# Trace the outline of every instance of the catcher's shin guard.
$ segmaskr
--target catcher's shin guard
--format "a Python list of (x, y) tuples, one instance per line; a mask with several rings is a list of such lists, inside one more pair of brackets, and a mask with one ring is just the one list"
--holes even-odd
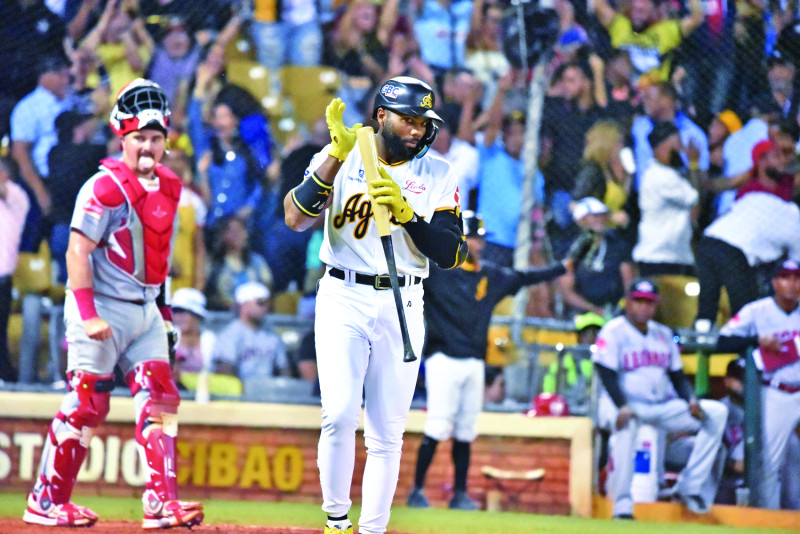
[(128, 376), (127, 381), (133, 395), (136, 409), (136, 439), (147, 468), (147, 477), (146, 488), (153, 491), (163, 502), (177, 499), (176, 465), (177, 413), (180, 397), (173, 379), (169, 363), (165, 361), (148, 361), (137, 364)]
[(96, 428), (104, 421), (108, 413), (110, 393), (114, 386), (113, 375), (95, 375), (78, 370), (68, 374), (70, 392), (65, 396), (60, 410), (51, 423), (41, 456), (39, 475), (31, 497), (45, 510), (51, 504), (61, 505), (69, 502), (78, 473), (87, 453), (89, 444)]

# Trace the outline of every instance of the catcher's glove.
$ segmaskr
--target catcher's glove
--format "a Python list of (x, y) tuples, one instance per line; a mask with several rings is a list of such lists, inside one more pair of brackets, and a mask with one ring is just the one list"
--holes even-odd
[(591, 261), (590, 251), (596, 248), (599, 242), (599, 237), (597, 233), (592, 230), (584, 230), (571, 245), (566, 255), (566, 259), (571, 260), (576, 267), (585, 261), (588, 265)]

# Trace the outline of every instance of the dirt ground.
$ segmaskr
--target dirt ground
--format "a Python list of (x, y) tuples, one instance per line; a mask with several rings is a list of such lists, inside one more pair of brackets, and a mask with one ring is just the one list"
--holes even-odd
[[(72, 532), (85, 532), (89, 534), (142, 534), (146, 532), (162, 532), (158, 530), (144, 531), (139, 523), (129, 522), (99, 522), (89, 529), (55, 529), (48, 527), (26, 524), (20, 519), (0, 519), (0, 534), (48, 534)], [(322, 529), (299, 527), (269, 527), (230, 525), (200, 525), (189, 530), (183, 529), (171, 529), (170, 532), (207, 534), (322, 534)], [(389, 532), (386, 534), (402, 534)]]

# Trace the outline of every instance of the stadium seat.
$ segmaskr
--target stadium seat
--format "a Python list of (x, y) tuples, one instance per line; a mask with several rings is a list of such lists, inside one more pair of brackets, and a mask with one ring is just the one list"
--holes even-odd
[(310, 131), (314, 122), (324, 116), (325, 109), (335, 95), (341, 82), (339, 72), (331, 67), (303, 66), (287, 65), (280, 69), (280, 75), (282, 91), (282, 97), (289, 100), (293, 110), (291, 114), (295, 121), (302, 124)]
[(43, 295), (48, 293), (52, 286), (51, 271), (51, 257), (49, 248), (46, 242), (41, 243), (38, 253), (30, 253), (24, 252), (19, 254), (18, 264), (12, 279), (13, 286), (17, 291), (21, 297), (27, 294), (36, 294)]
[(302, 295), (302, 293), (298, 291), (290, 292), (285, 292), (279, 293), (272, 298), (272, 311), (277, 314), (292, 315), (296, 315), (298, 303)]
[(653, 281), (659, 286), (662, 301), (656, 313), (655, 320), (673, 328), (692, 328), (697, 313), (699, 285), (696, 277), (680, 275), (661, 275), (653, 277)]
[(270, 116), (280, 115), (280, 99), (274, 93), (272, 80), (273, 74), (265, 67), (254, 60), (241, 58), (229, 61), (226, 66), (226, 74), (229, 82), (245, 89), (260, 103)]
[(255, 48), (247, 35), (240, 32), (226, 43), (224, 54), (226, 62), (241, 60), (256, 61)]
[(298, 403), (318, 401), (312, 394), (313, 384), (300, 378), (282, 377), (254, 377), (244, 379), (244, 390), (243, 399), (248, 401), (261, 402)]
[[(216, 373), (210, 373), (208, 376), (208, 382), (209, 394), (215, 396), (228, 396), (237, 397), (242, 395), (243, 391), (243, 385), (239, 378), (231, 375)], [(180, 376), (181, 383), (190, 391), (196, 391), (199, 378), (199, 373), (182, 372)]]

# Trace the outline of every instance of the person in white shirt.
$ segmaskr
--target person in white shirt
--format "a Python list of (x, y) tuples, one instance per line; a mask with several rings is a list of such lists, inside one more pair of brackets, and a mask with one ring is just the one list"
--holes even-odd
[(680, 130), (670, 121), (657, 122), (648, 137), (655, 158), (648, 163), (641, 177), (639, 200), (641, 218), (638, 229), (638, 241), (632, 252), (632, 258), (637, 262), (641, 276), (654, 276), (664, 274), (694, 274), (694, 256), (691, 248), (692, 230), (692, 209), (698, 202), (699, 194), (695, 185), (685, 178), (680, 171), (684, 167), (681, 155)]

